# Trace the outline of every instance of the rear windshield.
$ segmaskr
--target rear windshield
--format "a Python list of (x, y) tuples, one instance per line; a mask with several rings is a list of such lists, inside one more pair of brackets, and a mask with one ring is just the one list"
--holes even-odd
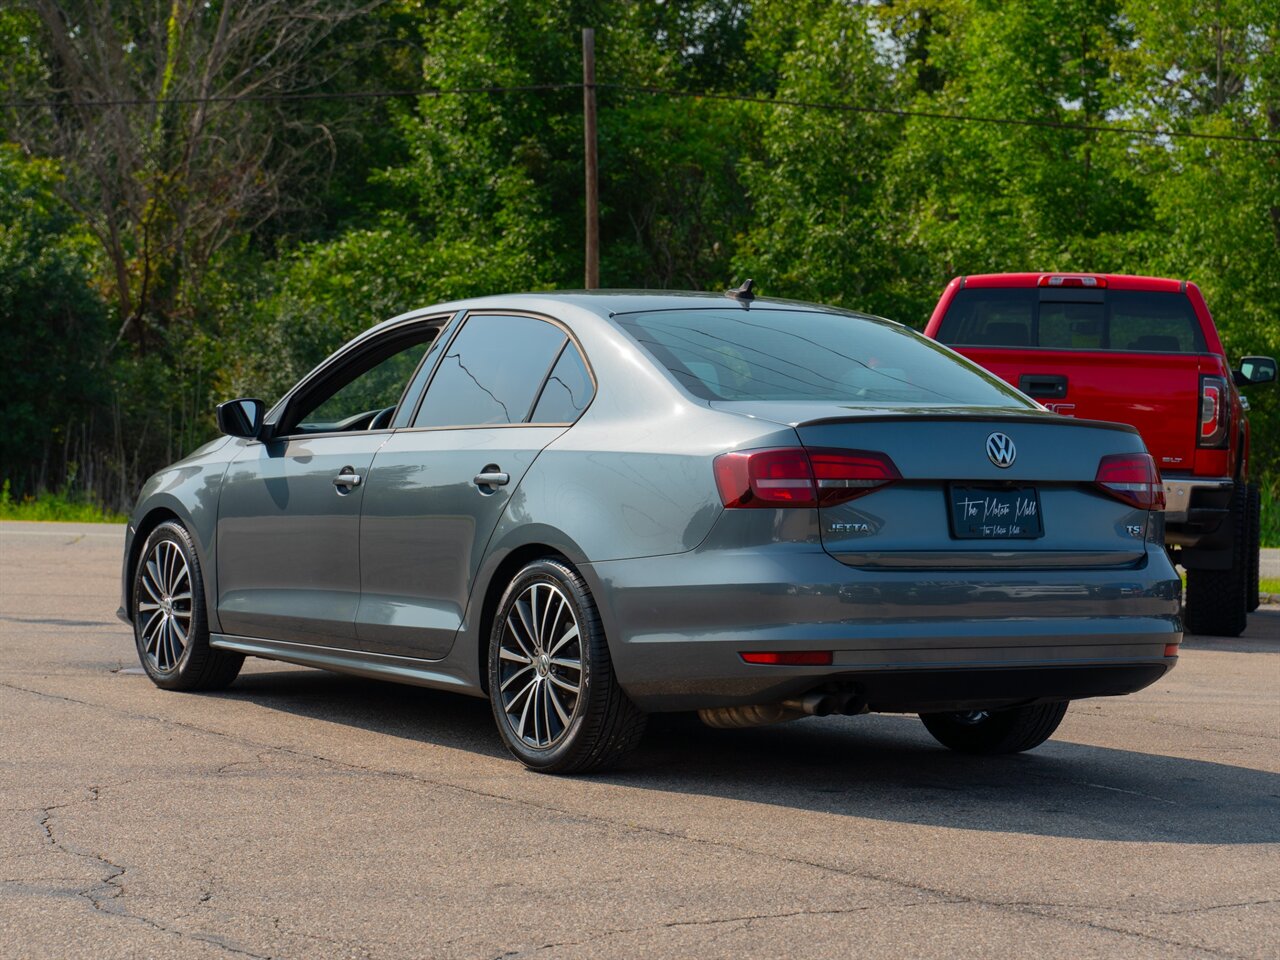
[(842, 403), (974, 405), (1027, 407), (1028, 402), (997, 378), (964, 361), (913, 331), (884, 321), (795, 309), (729, 307), (722, 309), (693, 309), (617, 315), (614, 320), (694, 395), (705, 400), (742, 401), (830, 401)]
[(940, 326), (937, 339), (949, 345), (1023, 347), (1140, 352), (1205, 353), (1203, 334), (1189, 299), (1181, 293), (1109, 290), (1089, 291), (1054, 291), (1037, 288), (969, 288), (958, 291)]

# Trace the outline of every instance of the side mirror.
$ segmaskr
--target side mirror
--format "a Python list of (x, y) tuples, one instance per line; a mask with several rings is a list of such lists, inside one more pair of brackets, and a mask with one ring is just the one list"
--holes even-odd
[(220, 430), (225, 434), (235, 437), (257, 439), (261, 433), (265, 411), (265, 404), (260, 399), (240, 398), (221, 403), (216, 408), (217, 423)]
[(1245, 356), (1241, 360), (1239, 369), (1234, 378), (1238, 386), (1255, 385), (1274, 382), (1277, 376), (1277, 364), (1274, 358), (1259, 356)]

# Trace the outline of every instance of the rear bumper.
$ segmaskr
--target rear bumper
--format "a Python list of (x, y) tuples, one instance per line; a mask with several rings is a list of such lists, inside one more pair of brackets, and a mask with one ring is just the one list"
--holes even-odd
[[(697, 551), (687, 554), (589, 565), (589, 574), (609, 638), (615, 670), (626, 692), (645, 710), (664, 711), (770, 702), (830, 684), (854, 688), (873, 710), (955, 709), (1128, 693), (1153, 683), (1176, 662), (1164, 651), (1181, 640), (1180, 582), (1163, 551), (1154, 551), (1129, 569), (1050, 570), (869, 570), (850, 567), (801, 543), (747, 551)], [(742, 651), (831, 650), (831, 666), (807, 667), (746, 664)]]
[(1187, 478), (1166, 478), (1163, 482), (1166, 503), (1165, 514), (1167, 536), (1170, 543), (1182, 543), (1184, 538), (1196, 538), (1204, 534), (1214, 532), (1225, 518), (1229, 509), (1234, 483), (1231, 478)]

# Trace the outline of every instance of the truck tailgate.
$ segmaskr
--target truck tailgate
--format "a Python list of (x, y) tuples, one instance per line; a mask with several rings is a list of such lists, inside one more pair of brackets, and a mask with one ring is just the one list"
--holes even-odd
[(1190, 471), (1194, 467), (1201, 373), (1216, 372), (1215, 358), (1194, 354), (1151, 354), (1110, 351), (1088, 351), (962, 346), (953, 348), (1060, 414), (1086, 419), (1128, 423), (1136, 426), (1162, 471)]

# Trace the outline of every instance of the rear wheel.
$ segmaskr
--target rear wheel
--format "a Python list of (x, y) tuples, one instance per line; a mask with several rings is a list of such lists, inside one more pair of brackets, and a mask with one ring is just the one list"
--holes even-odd
[(550, 773), (578, 773), (606, 768), (616, 763), (637, 745), (645, 729), (645, 715), (627, 698), (616, 678), (598, 613), (586, 583), (576, 571), (558, 560), (547, 558), (530, 563), (515, 576), (502, 598), (490, 638), (488, 679), (492, 710), (507, 749), (530, 769)]
[(1058, 727), (1067, 710), (1068, 702), (1061, 702), (991, 711), (976, 711), (920, 714), (921, 719), (928, 730), (943, 745), (958, 752), (987, 755), (1009, 754), (1030, 750), (1047, 740)]
[(237, 677), (244, 659), (242, 655), (216, 650), (210, 647), (201, 567), (188, 531), (178, 522), (166, 522), (157, 527), (148, 538), (141, 552), (133, 583), (132, 610), (136, 645), (142, 666), (155, 685), (172, 690), (207, 690), (225, 688)]
[(1219, 570), (1191, 568), (1187, 569), (1184, 619), (1186, 631), (1197, 634), (1232, 637), (1238, 636), (1246, 627), (1250, 598), (1249, 562), (1251, 557), (1249, 537), (1249, 500), (1246, 484), (1237, 482), (1232, 500), (1231, 509), (1227, 522), (1231, 525), (1232, 563), (1231, 568)]

